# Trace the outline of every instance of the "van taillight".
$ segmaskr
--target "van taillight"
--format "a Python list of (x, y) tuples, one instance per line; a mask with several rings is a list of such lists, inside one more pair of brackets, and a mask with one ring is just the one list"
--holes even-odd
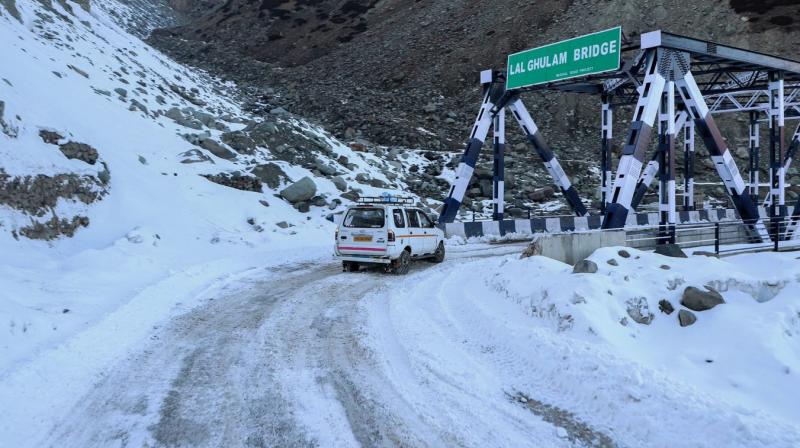
[(395, 234), (393, 230), (388, 230), (388, 236), (387, 238), (388, 242), (395, 242)]
[(337, 227), (335, 231), (335, 241), (337, 241), (338, 243), (339, 237), (339, 228)]

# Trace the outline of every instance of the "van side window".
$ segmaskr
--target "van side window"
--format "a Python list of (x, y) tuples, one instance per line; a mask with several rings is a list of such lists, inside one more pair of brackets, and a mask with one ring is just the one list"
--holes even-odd
[(420, 226), (416, 210), (413, 210), (410, 209), (406, 210), (408, 217), (408, 221), (409, 227), (414, 227), (419, 228)]
[(432, 222), (431, 221), (424, 212), (418, 210), (417, 212), (419, 217), (420, 225), (421, 223), (420, 227), (427, 228), (432, 228), (433, 226)]
[(396, 228), (405, 228), (405, 218), (402, 209), (393, 209), (393, 213), (394, 223)]

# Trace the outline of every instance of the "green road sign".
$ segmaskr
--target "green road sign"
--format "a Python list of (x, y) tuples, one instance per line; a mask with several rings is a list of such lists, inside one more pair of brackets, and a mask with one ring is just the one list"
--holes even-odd
[(619, 69), (620, 65), (621, 27), (611, 29), (574, 38), (513, 54), (508, 56), (506, 89), (513, 89), (556, 81)]

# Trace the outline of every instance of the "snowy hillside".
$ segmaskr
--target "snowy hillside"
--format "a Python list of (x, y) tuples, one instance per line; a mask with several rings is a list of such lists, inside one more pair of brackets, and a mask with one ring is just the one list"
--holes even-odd
[[(18, 361), (87, 327), (108, 312), (142, 295), (144, 288), (181, 278), (202, 277), (170, 286), (172, 303), (219, 272), (234, 272), (257, 260), (261, 264), (280, 261), (264, 251), (327, 246), (334, 227), (324, 218), (360, 194), (377, 194), (402, 185), (398, 179), (399, 167), (336, 141), (322, 130), (280, 109), (259, 117), (245, 114), (234, 99), (236, 89), (172, 62), (117, 25), (118, 19), (128, 23), (135, 12), (112, 0), (86, 10), (74, 3), (16, 2), (16, 18), (0, 6), (0, 40), (3, 44), (0, 68), (0, 112), (0, 277), (4, 278), (0, 298), (0, 373)], [(312, 180), (290, 202), (280, 196), (283, 188), (306, 177)], [(396, 155), (410, 161), (425, 161), (412, 152)]]

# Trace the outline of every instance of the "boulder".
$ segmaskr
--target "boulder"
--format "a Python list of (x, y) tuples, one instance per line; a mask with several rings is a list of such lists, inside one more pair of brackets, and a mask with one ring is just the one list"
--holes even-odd
[(650, 312), (647, 300), (643, 297), (630, 298), (626, 303), (626, 312), (631, 319), (640, 324), (649, 325), (654, 318), (654, 314)]
[(317, 188), (313, 180), (309, 177), (305, 177), (294, 183), (282, 190), (281, 189), (280, 195), (292, 204), (304, 202), (309, 200), (315, 196)]
[(181, 110), (175, 107), (173, 107), (164, 113), (165, 116), (180, 125), (186, 127), (197, 130), (204, 128), (202, 122), (191, 117), (186, 116)]
[(130, 111), (134, 111), (138, 110), (144, 113), (145, 114), (149, 114), (149, 109), (143, 104), (137, 100), (135, 99), (131, 99), (131, 105), (129, 108)]
[(690, 311), (683, 309), (679, 311), (678, 316), (679, 323), (681, 327), (689, 326), (695, 323), (697, 319), (694, 313)]
[(282, 180), (287, 178), (285, 173), (276, 163), (267, 163), (258, 165), (251, 170), (251, 174), (267, 185), (270, 188), (274, 189), (279, 187)]
[(473, 172), (475, 177), (476, 178), (482, 180), (487, 180), (491, 181), (493, 178), (493, 174), (490, 170), (482, 168), (475, 168)]
[(183, 113), (176, 107), (172, 107), (164, 113), (164, 116), (171, 119), (175, 121), (177, 121), (183, 118), (184, 118)]
[(354, 202), (358, 200), (360, 196), (359, 192), (355, 191), (356, 190), (352, 190), (342, 194), (341, 193), (341, 197), (349, 200)]
[(370, 179), (368, 182), (369, 185), (376, 188), (387, 188), (388, 186), (385, 182), (379, 179)]
[(343, 177), (339, 176), (336, 176), (331, 179), (336, 188), (340, 191), (344, 191), (346, 190), (348, 185), (346, 181)]
[(619, 252), (618, 250), (618, 255), (623, 258), (630, 258), (630, 256), (631, 256), (629, 252), (625, 250), (620, 250)]
[(203, 153), (197, 149), (193, 149), (180, 153), (179, 156), (182, 157), (181, 163), (186, 164), (199, 163), (211, 161), (213, 163), (210, 157)]
[(199, 146), (207, 150), (216, 156), (220, 158), (230, 160), (236, 158), (236, 154), (224, 147), (214, 140), (208, 137), (204, 137), (199, 140)]
[(336, 169), (322, 161), (321, 159), (317, 158), (314, 163), (314, 167), (321, 173), (326, 176), (332, 176), (336, 174)]
[(274, 115), (283, 116), (288, 116), (289, 112), (283, 108), (281, 107), (277, 107), (270, 110), (270, 114)]
[(94, 166), (99, 156), (97, 150), (89, 145), (83, 143), (73, 142), (71, 141), (59, 146), (59, 148), (66, 157), (70, 159), (77, 159)]
[(48, 144), (57, 145), (60, 140), (65, 138), (56, 132), (47, 130), (40, 130), (39, 134), (43, 141)]
[(225, 132), (221, 136), (222, 141), (240, 154), (250, 154), (255, 150), (256, 144), (252, 138), (242, 131)]
[(705, 311), (725, 302), (721, 295), (716, 291), (710, 288), (705, 291), (690, 286), (685, 289), (682, 296), (681, 303), (684, 306), (694, 311)]
[(677, 244), (664, 244), (656, 246), (655, 253), (666, 256), (670, 257), (679, 258), (687, 258), (687, 256), (681, 249)]
[(537, 256), (542, 254), (542, 246), (540, 240), (539, 242), (539, 237), (534, 237), (534, 238), (527, 248), (522, 253), (520, 258), (527, 258), (533, 256)]
[(590, 260), (584, 259), (575, 264), (573, 268), (573, 274), (582, 273), (597, 273), (598, 268), (597, 264)]
[(607, 261), (608, 264), (612, 266), (618, 266), (618, 264), (617, 260), (612, 258)]
[(220, 185), (244, 191), (261, 192), (262, 190), (262, 183), (257, 179), (250, 176), (245, 176), (238, 174), (221, 173), (216, 175), (202, 175), (209, 180)]
[(215, 117), (212, 115), (202, 111), (189, 107), (183, 109), (186, 114), (191, 116), (202, 123), (206, 126), (210, 128), (215, 127), (216, 121)]
[(529, 199), (536, 202), (543, 202), (552, 198), (555, 192), (553, 188), (548, 186), (543, 188), (537, 189), (532, 192), (528, 195)]
[(278, 131), (278, 129), (275, 123), (270, 121), (264, 121), (264, 122), (248, 125), (244, 130), (244, 132), (249, 133), (250, 136), (257, 144), (266, 145), (267, 139)]
[(668, 315), (674, 312), (674, 306), (668, 300), (664, 299), (663, 299), (658, 302), (659, 308), (660, 311)]

